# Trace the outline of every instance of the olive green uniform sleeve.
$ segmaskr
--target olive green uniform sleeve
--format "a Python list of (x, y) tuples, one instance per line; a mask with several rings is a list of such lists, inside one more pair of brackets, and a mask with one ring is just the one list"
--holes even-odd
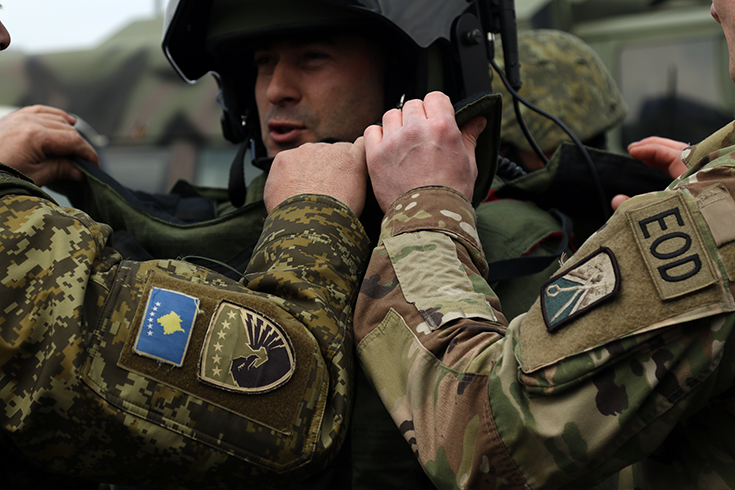
[(3, 441), (41, 470), (94, 481), (158, 488), (234, 488), (245, 484), (265, 488), (282, 488), (324, 467), (342, 442), (348, 423), (353, 365), (351, 319), (358, 285), (366, 262), (368, 241), (356, 217), (343, 204), (324, 196), (299, 195), (281, 204), (270, 214), (248, 270), (240, 283), (182, 261), (160, 260), (141, 263), (122, 260), (107, 244), (111, 228), (93, 221), (81, 211), (61, 207), (37, 197), (7, 193), (0, 200), (0, 389), (4, 403), (1, 414)]
[(731, 386), (735, 375), (735, 360), (732, 337), (735, 303), (729, 283), (735, 272), (735, 181), (728, 149), (720, 154), (702, 153), (706, 165), (667, 190), (630, 199), (542, 288), (534, 306), (507, 326), (496, 297), (482, 279), (486, 267), (474, 228), (474, 215), (468, 202), (450, 189), (420, 188), (402, 196), (386, 214), (380, 243), (373, 253), (357, 303), (355, 326), (358, 358), (394, 420), (433, 482), (440, 488), (587, 488), (609, 477), (610, 488), (725, 488), (733, 486), (731, 442), (725, 434), (733, 427)]

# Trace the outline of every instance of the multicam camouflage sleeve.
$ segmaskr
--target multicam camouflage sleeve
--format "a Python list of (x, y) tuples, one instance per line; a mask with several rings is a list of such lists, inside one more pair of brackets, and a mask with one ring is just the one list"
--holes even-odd
[[(359, 222), (343, 204), (323, 196), (297, 196), (279, 205), (269, 216), (245, 278), (239, 283), (183, 261), (161, 260), (141, 263), (124, 260), (106, 244), (111, 230), (80, 211), (60, 207), (38, 196), (9, 169), (0, 167), (0, 393), (3, 400), (1, 454), (15, 454), (44, 471), (101, 482), (157, 488), (233, 488), (248, 484), (261, 488), (282, 488), (325, 466), (345, 436), (350, 405), (350, 377), (353, 370), (351, 320), (355, 298), (368, 253), (368, 241)], [(22, 479), (3, 473), (4, 482)]]
[(475, 233), (473, 209), (465, 199), (449, 189), (419, 188), (399, 198), (385, 216), (379, 246), (374, 250), (356, 307), (355, 332), (358, 358), (403, 435), (438, 488), (587, 488), (603, 481), (604, 488), (734, 488), (732, 432), (735, 428), (735, 342), (731, 337), (735, 320), (732, 281), (735, 276), (735, 144), (732, 124), (698, 146), (684, 152), (691, 170), (667, 190), (630, 199), (542, 288), (537, 301), (528, 312), (507, 325), (494, 295), (482, 278), (486, 265)]

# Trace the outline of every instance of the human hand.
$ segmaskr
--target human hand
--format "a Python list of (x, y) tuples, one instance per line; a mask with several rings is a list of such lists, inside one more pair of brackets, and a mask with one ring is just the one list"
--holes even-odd
[(364, 142), (362, 136), (353, 143), (307, 143), (296, 148), (279, 152), (273, 161), (264, 190), (264, 200), (268, 213), (281, 202), (298, 194), (321, 194), (330, 196), (346, 204), (358, 218), (363, 210), (366, 196), (367, 176)]
[[(666, 138), (652, 136), (630, 144), (627, 149), (633, 158), (643, 161), (646, 165), (665, 172), (673, 179), (677, 178), (688, 170), (681, 158), (681, 153), (689, 145), (683, 142), (673, 140)], [(612, 200), (612, 207), (615, 210), (630, 197), (623, 195), (617, 195)]]
[(471, 201), (478, 172), (475, 161), (475, 149), (478, 137), (486, 125), (485, 117), (476, 117), (466, 123), (461, 130), (457, 127), (454, 109), (448, 97), (440, 92), (432, 92), (422, 100), (412, 100), (405, 103), (402, 110), (392, 109), (384, 114), (382, 127), (375, 125), (368, 127), (365, 132), (365, 144), (368, 170), (375, 195), (382, 210), (386, 211), (395, 200), (403, 194), (415, 188), (430, 185), (440, 185), (450, 187), (460, 192)]
[(688, 169), (681, 159), (681, 153), (689, 145), (686, 143), (665, 138), (654, 136), (632, 143), (628, 147), (628, 151), (633, 158), (643, 161), (646, 165), (666, 172), (673, 178), (677, 178)]
[(34, 180), (37, 185), (41, 186), (58, 179), (82, 180), (82, 174), (66, 157), (77, 156), (99, 166), (98, 156), (90, 144), (73, 128), (76, 118), (62, 110), (47, 106), (35, 105), (22, 108), (0, 119), (0, 162), (14, 168)]

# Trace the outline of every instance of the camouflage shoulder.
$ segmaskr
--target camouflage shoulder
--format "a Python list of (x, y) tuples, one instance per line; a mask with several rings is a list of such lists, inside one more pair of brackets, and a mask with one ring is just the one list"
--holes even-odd
[(732, 146), (735, 145), (735, 121), (729, 123), (713, 134), (697, 144), (689, 146), (682, 151), (681, 158), (687, 167), (693, 171), (697, 170), (722, 156), (732, 153)]
[(35, 184), (31, 179), (15, 169), (4, 164), (0, 163), (0, 198), (9, 195), (24, 195), (33, 196), (48, 200), (55, 203), (54, 199)]

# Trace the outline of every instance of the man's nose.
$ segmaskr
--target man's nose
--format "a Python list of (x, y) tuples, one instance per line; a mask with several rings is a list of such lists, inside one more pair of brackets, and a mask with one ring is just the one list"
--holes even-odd
[(279, 61), (274, 68), (273, 72), (268, 84), (266, 95), (270, 103), (277, 105), (281, 105), (300, 101), (301, 93), (299, 89), (299, 83), (298, 70), (294, 69), (290, 64)]

